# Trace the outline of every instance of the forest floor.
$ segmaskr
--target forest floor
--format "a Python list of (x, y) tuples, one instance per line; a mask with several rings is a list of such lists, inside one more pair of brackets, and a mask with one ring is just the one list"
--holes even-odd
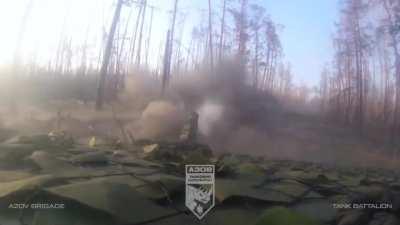
[[(0, 224), (65, 225), (191, 224), (228, 225), (394, 225), (399, 224), (400, 202), (400, 175), (397, 170), (387, 169), (395, 166), (394, 161), (384, 156), (377, 156), (379, 151), (373, 145), (358, 138), (348, 129), (327, 124), (315, 117), (298, 113), (281, 114), (262, 149), (249, 148), (242, 152), (225, 153), (197, 143), (145, 139), (124, 143), (117, 139), (121, 131), (118, 123), (130, 124), (141, 116), (119, 109), (113, 116), (109, 109), (99, 113), (76, 106), (56, 116), (57, 113), (32, 112), (12, 121), (3, 121), (4, 126), (12, 129), (2, 129), (0, 151)], [(215, 199), (216, 205), (202, 221), (198, 221), (185, 206), (185, 181), (184, 164), (214, 164), (216, 168)], [(37, 209), (38, 204), (42, 204), (48, 209)], [(57, 127), (62, 128), (63, 132), (57, 131)]]
[(281, 154), (283, 158), (326, 163), (332, 165), (350, 166), (388, 168), (400, 168), (400, 160), (395, 157), (394, 150), (389, 148), (384, 144), (359, 136), (358, 132), (353, 129), (340, 124), (326, 121), (315, 115), (310, 115), (299, 113), (289, 113), (282, 117), (272, 137), (272, 143), (273, 149)]
[[(239, 148), (230, 149), (226, 152), (240, 154), (248, 154), (281, 160), (290, 160), (323, 163), (330, 165), (368, 167), (394, 169), (400, 168), (400, 159), (395, 155), (393, 150), (384, 145), (359, 136), (353, 129), (321, 119), (318, 115), (292, 111), (282, 113), (274, 119), (273, 129), (260, 138), (258, 134), (256, 139), (251, 138), (247, 140), (243, 137), (242, 144)], [(73, 136), (76, 141), (81, 144), (87, 144), (90, 138), (95, 136), (99, 139), (116, 139), (121, 138), (121, 128), (119, 123), (132, 133), (132, 124), (140, 120), (141, 112), (136, 110), (120, 108), (112, 109), (107, 107), (104, 111), (98, 112), (94, 111), (91, 105), (87, 106), (72, 104), (63, 109), (58, 116), (56, 111), (51, 113), (47, 110), (35, 109), (21, 113), (12, 119), (3, 121), (5, 129), (0, 130), (0, 142), (18, 135), (29, 135), (49, 133), (58, 129), (62, 130)], [(214, 147), (214, 151), (219, 154), (226, 151)], [(136, 138), (136, 133), (132, 134)], [(254, 144), (254, 140), (259, 143)]]

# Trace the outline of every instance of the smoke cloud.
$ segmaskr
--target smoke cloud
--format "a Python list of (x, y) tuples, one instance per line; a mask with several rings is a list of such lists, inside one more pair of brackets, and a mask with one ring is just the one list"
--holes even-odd
[(136, 106), (136, 110), (141, 112), (139, 118), (129, 126), (137, 138), (149, 138), (177, 140), (182, 127), (190, 112), (194, 111), (199, 114), (199, 136), (200, 141), (208, 143), (217, 151), (225, 151), (242, 152), (246, 149), (260, 149), (267, 138), (268, 133), (274, 130), (275, 122), (280, 113), (281, 108), (277, 100), (267, 92), (257, 90), (252, 87), (243, 70), (236, 64), (229, 62), (218, 66), (213, 74), (206, 70), (200, 71), (177, 78), (171, 83), (166, 95), (160, 98), (160, 84), (157, 79), (149, 80), (151, 76), (136, 75), (128, 79), (127, 91), (122, 94), (123, 101)]
[[(72, 99), (68, 100), (64, 99), (40, 101), (23, 98), (17, 108), (19, 113), (13, 113), (5, 102), (0, 108), (0, 129), (6, 129), (17, 130), (24, 134), (48, 132), (56, 128), (58, 111), (62, 111), (61, 129), (65, 130), (77, 138), (87, 138), (93, 136), (116, 136), (121, 134), (120, 130), (113, 118), (112, 110), (125, 127), (136, 139), (178, 140), (184, 124), (191, 112), (196, 111), (199, 115), (199, 141), (210, 145), (214, 151), (262, 155), (270, 158), (304, 160), (322, 162), (342, 162), (355, 163), (355, 159), (359, 159), (366, 165), (378, 157), (360, 157), (360, 154), (349, 154), (359, 148), (364, 152), (372, 148), (360, 140), (353, 138), (350, 134), (344, 135), (348, 139), (332, 140), (332, 132), (342, 133), (334, 127), (323, 126), (311, 115), (301, 115), (299, 108), (286, 103), (283, 99), (278, 99), (269, 92), (255, 89), (251, 81), (239, 65), (231, 62), (227, 62), (215, 68), (214, 72), (203, 70), (184, 74), (173, 78), (164, 96), (161, 95), (161, 79), (153, 74), (143, 71), (126, 76), (125, 89), (115, 100), (105, 105), (105, 110), (100, 112), (94, 111), (93, 98), (84, 104)], [(95, 85), (87, 85), (94, 90), (85, 90), (89, 93), (95, 92)], [(36, 90), (42, 90), (42, 86), (33, 84)], [(30, 84), (27, 80), (24, 84), (29, 90)], [(38, 96), (47, 96), (47, 92)], [(28, 94), (27, 98), (36, 95)], [(344, 146), (358, 146), (349, 148)], [(381, 161), (388, 161), (385, 157)]]

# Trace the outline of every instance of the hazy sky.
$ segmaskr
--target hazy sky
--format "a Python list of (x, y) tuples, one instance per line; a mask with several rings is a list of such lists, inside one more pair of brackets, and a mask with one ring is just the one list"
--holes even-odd
[(298, 82), (303, 81), (309, 84), (318, 84), (320, 72), (324, 64), (330, 62), (333, 54), (331, 37), (335, 29), (334, 23), (338, 20), (339, 4), (339, 0), (269, 0), (267, 1), (261, 1), (269, 11), (273, 19), (277, 22), (283, 24), (285, 28), (281, 36), (285, 54), (286, 54), (286, 59), (290, 61), (293, 67)]
[[(274, 21), (285, 26), (281, 36), (285, 54), (285, 59), (291, 63), (297, 84), (303, 82), (310, 85), (318, 85), (321, 68), (325, 63), (330, 61), (332, 55), (331, 36), (334, 30), (334, 23), (337, 19), (338, 9), (338, 0), (252, 0), (264, 6)], [(103, 21), (109, 21), (111, 16), (113, 0), (34, 0), (34, 5), (27, 26), (28, 28), (23, 43), (25, 61), (34, 60), (42, 63), (55, 55), (58, 42), (62, 33), (67, 33), (77, 50), (86, 38), (93, 43), (93, 50), (100, 44), (102, 34), (101, 29)], [(15, 41), (24, 11), (28, 0), (13, 0), (11, 1), (0, 1), (0, 26), (3, 32), (0, 36), (0, 64), (9, 63), (12, 58)], [(154, 24), (152, 42), (153, 55), (157, 55), (169, 23), (168, 10), (172, 8), (173, 0), (149, 0), (150, 4), (160, 7), (154, 11)], [(178, 30), (183, 29), (185, 36), (190, 35), (192, 23), (196, 22), (200, 19), (198, 9), (207, 9), (207, 0), (180, 0), (179, 7), (183, 13), (180, 18), (181, 22)], [(221, 6), (221, 0), (212, 0), (216, 8)], [(124, 8), (123, 15), (125, 19), (129, 14), (129, 8)], [(96, 58), (98, 52), (93, 51), (91, 57)]]

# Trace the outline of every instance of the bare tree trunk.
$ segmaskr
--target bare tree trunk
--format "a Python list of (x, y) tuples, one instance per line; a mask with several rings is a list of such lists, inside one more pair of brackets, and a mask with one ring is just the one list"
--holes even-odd
[(150, 42), (152, 33), (153, 17), (154, 7), (151, 7), (150, 5), (151, 11), (150, 21), (149, 28), (147, 42), (146, 46), (145, 61), (146, 67), (148, 67), (148, 59), (150, 46)]
[(363, 55), (361, 31), (360, 22), (359, 7), (358, 2), (354, 1), (352, 6), (354, 10), (353, 9), (352, 23), (354, 36), (355, 40), (354, 39), (355, 45), (355, 57), (356, 75), (358, 95), (358, 101), (357, 118), (359, 133), (361, 137), (363, 135), (365, 114), (364, 107), (364, 79), (363, 72), (364, 74), (363, 67)]
[(213, 34), (212, 25), (212, 21), (211, 0), (208, 0), (208, 4), (209, 18), (209, 46), (210, 54), (209, 52), (210, 60), (210, 67), (212, 72), (214, 69), (214, 65), (213, 54), (214, 56), (213, 49), (213, 37), (212, 39)]
[(165, 50), (164, 59), (164, 67), (162, 83), (162, 90), (161, 94), (164, 95), (170, 80), (171, 63), (172, 53), (173, 53), (174, 35), (175, 26), (177, 10), (178, 2), (178, 0), (175, 0), (174, 7), (173, 15), (172, 19), (171, 30), (168, 30), (167, 34), (167, 38)]
[(171, 43), (170, 45), (171, 39), (171, 31), (169, 30), (168, 29), (167, 34), (165, 47), (164, 58), (162, 80), (162, 88), (161, 93), (162, 97), (164, 95), (169, 82), (170, 76), (170, 63), (171, 59), (170, 56), (171, 56), (170, 52), (171, 48), (170, 50)]
[(175, 51), (175, 55), (174, 70), (174, 74), (177, 76), (175, 77), (179, 77), (181, 68), (181, 64), (182, 58), (181, 60), (182, 50), (182, 40), (184, 29), (184, 25), (185, 21), (184, 19), (182, 24), (180, 24), (180, 31), (177, 38), (176, 42), (179, 44)]
[(177, 12), (178, 0), (175, 0), (173, 15), (171, 27), (170, 40), (170, 54), (172, 54), (173, 50), (174, 40), (175, 28), (176, 18)]
[(138, 48), (137, 55), (136, 63), (137, 67), (139, 67), (141, 62), (141, 49), (142, 45), (143, 29), (145, 21), (146, 10), (147, 6), (147, 0), (144, 0), (143, 3), (143, 11), (141, 24), (139, 34)]
[(222, 11), (221, 26), (220, 34), (219, 47), (219, 60), (221, 63), (222, 59), (224, 50), (223, 42), (224, 42), (225, 21), (226, 5), (226, 1), (228, 0), (223, 0), (223, 7)]
[(265, 90), (266, 89), (267, 81), (268, 78), (267, 75), (268, 74), (270, 69), (269, 64), (270, 66), (271, 51), (270, 47), (268, 47), (266, 56), (266, 60), (263, 73), (263, 77), (261, 86), (262, 90)]
[(362, 58), (361, 49), (358, 48), (360, 47), (357, 43), (358, 47), (356, 47), (356, 72), (358, 91), (358, 101), (359, 99), (358, 106), (358, 126), (360, 135), (364, 134), (363, 133), (364, 119), (364, 96), (363, 79), (362, 62)]
[(398, 144), (398, 140), (397, 140), (400, 133), (400, 118), (399, 120), (400, 114), (400, 55), (398, 51), (397, 43), (397, 39), (394, 37), (392, 37), (393, 44), (392, 42), (395, 54), (395, 102), (393, 118), (393, 124), (391, 137), (392, 141), (394, 144)]
[(352, 89), (351, 66), (351, 59), (347, 54), (346, 57), (346, 71), (347, 77), (346, 75), (347, 80), (347, 84), (348, 92), (347, 98), (346, 115), (346, 120), (345, 118), (346, 124), (348, 124), (352, 123), (351, 119), (352, 105)]
[(103, 106), (104, 102), (104, 90), (107, 72), (108, 72), (108, 67), (112, 50), (113, 46), (113, 44), (114, 36), (119, 19), (123, 3), (123, 0), (118, 0), (110, 30), (104, 55), (103, 56), (103, 60), (101, 69), (100, 74), (100, 78), (98, 84), (97, 92), (96, 105), (96, 110), (101, 110)]
[(240, 11), (238, 33), (239, 39), (239, 43), (238, 50), (240, 63), (244, 66), (246, 60), (245, 59), (247, 48), (246, 43), (247, 45), (247, 35), (246, 31), (247, 21), (247, 6), (248, 0), (240, 0)]
[(194, 43), (193, 36), (190, 42), (189, 47), (187, 50), (186, 60), (185, 65), (185, 73), (188, 73), (189, 69), (189, 63), (193, 48), (194, 44), (193, 45), (193, 41)]
[(269, 80), (268, 85), (269, 83), (269, 89), (272, 91), (270, 92), (274, 91), (274, 87), (275, 73), (275, 69), (277, 61), (277, 52), (274, 51), (271, 58), (271, 63), (269, 71), (269, 76), (268, 74)]
[(267, 79), (266, 84), (268, 89), (273, 90), (271, 89), (272, 85), (272, 77), (273, 67), (275, 55), (275, 51), (271, 49), (269, 59), (267, 66), (268, 64), (267, 76), (266, 74)]
[(382, 61), (383, 59), (382, 66), (383, 67), (381, 70), (384, 75), (383, 80), (383, 116), (384, 124), (387, 124), (389, 120), (389, 107), (390, 99), (389, 98), (390, 74), (389, 64), (388, 61), (389, 61), (387, 53), (384, 49), (383, 51)]
[(133, 63), (134, 61), (134, 56), (136, 44), (137, 34), (139, 26), (140, 18), (142, 13), (143, 7), (142, 1), (139, 6), (139, 11), (136, 20), (136, 22), (134, 30), (133, 37), (130, 49), (130, 60), (129, 58), (130, 63)]
[[(120, 46), (120, 50), (117, 57), (117, 62), (118, 68), (120, 67), (122, 60), (123, 62), (122, 55), (124, 52), (125, 42), (127, 37), (129, 24), (131, 17), (133, 13), (133, 6), (130, 10), (127, 20), (125, 28), (122, 39)], [(119, 68), (117, 71), (117, 74), (119, 74), (120, 70)], [(126, 71), (126, 70), (122, 72), (123, 73), (127, 72)], [(123, 79), (122, 82), (123, 84)]]
[(81, 60), (79, 68), (77, 72), (79, 76), (84, 76), (86, 74), (87, 66), (87, 56), (88, 42), (89, 26), (86, 31), (85, 40), (82, 46), (82, 51)]
[(258, 28), (255, 32), (255, 55), (254, 62), (255, 60), (254, 71), (254, 82), (253, 84), (256, 89), (258, 86), (258, 81), (259, 65), (258, 59), (259, 49), (259, 41)]

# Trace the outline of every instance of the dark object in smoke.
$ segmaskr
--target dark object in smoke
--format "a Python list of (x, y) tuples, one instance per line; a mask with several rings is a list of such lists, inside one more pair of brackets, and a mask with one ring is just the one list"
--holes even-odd
[[(282, 107), (276, 98), (266, 90), (256, 89), (250, 84), (244, 71), (240, 66), (232, 62), (227, 62), (217, 66), (215, 73), (211, 74), (206, 71), (197, 76), (189, 76), (177, 83), (177, 94), (184, 103), (186, 110), (195, 111), (200, 112), (200, 116), (199, 124), (202, 137), (216, 150), (234, 150), (242, 148), (241, 143), (254, 143), (250, 146), (246, 144), (246, 148), (253, 148), (260, 147), (260, 143), (265, 143), (265, 133), (272, 133), (279, 124), (279, 118), (282, 114)], [(256, 137), (247, 138), (247, 133), (257, 134)], [(214, 109), (218, 109), (219, 113), (211, 112)], [(250, 131), (243, 135), (241, 130)], [(206, 133), (202, 128), (207, 127)]]
[(198, 126), (199, 114), (195, 112), (191, 112), (189, 117), (185, 124), (184, 125), (181, 136), (180, 135), (180, 140), (186, 142), (196, 142), (197, 138), (198, 130)]

